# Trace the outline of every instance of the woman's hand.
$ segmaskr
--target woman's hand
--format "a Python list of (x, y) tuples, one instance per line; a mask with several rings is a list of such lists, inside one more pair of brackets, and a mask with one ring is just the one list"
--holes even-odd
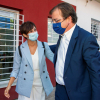
[(5, 97), (10, 98), (10, 96), (9, 91), (11, 87), (9, 86), (8, 85), (4, 92)]
[(9, 89), (10, 91), (11, 86), (13, 83), (15, 79), (15, 77), (11, 77), (7, 87), (4, 92), (5, 97), (10, 98)]

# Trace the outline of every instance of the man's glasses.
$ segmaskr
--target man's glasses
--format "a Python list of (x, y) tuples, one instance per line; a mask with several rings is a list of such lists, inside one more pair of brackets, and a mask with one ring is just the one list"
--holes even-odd
[(55, 20), (57, 19), (54, 19), (50, 22), (53, 23), (59, 23), (61, 19)]
[(54, 19), (50, 22), (53, 23), (57, 23), (61, 22), (62, 19), (63, 19), (62, 23), (67, 17), (64, 17), (66, 18), (58, 19), (59, 20)]

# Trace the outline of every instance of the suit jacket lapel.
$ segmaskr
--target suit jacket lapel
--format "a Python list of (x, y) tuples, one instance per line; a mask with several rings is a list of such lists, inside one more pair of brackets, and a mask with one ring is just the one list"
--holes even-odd
[(64, 71), (64, 76), (66, 72), (69, 65), (69, 64), (71, 57), (72, 54), (77, 40), (78, 34), (78, 27), (77, 24), (72, 35), (68, 48), (65, 60)]
[(62, 36), (60, 34), (59, 37), (56, 48), (54, 58), (54, 68), (56, 63), (57, 58), (58, 46), (59, 48), (60, 41)]
[(33, 70), (33, 66), (31, 54), (29, 48), (27, 41), (25, 41), (22, 46), (22, 49), (29, 63)]

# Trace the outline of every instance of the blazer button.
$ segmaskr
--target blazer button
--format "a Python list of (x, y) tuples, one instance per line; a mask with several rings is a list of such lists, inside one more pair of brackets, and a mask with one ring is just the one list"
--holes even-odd
[(48, 78), (47, 75), (46, 78)]
[(27, 63), (25, 66), (27, 67)]
[(26, 78), (23, 79), (26, 80)]
[(24, 73), (26, 74), (28, 72), (25, 71)]
[(45, 71), (42, 72), (45, 73)]

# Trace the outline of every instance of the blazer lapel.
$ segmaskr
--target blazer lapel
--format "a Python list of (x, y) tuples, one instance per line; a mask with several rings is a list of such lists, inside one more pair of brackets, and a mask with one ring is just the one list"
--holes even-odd
[(64, 76), (66, 72), (69, 65), (70, 59), (72, 54), (77, 40), (78, 34), (78, 27), (77, 24), (72, 35), (68, 48), (65, 60), (64, 71)]
[(60, 34), (59, 37), (56, 48), (54, 58), (54, 68), (56, 63), (57, 58), (58, 46), (59, 48), (60, 41), (62, 36)]
[(39, 63), (40, 73), (42, 69), (41, 70), (41, 66), (40, 68), (42, 61), (41, 63), (42, 59), (42, 58), (44, 54), (44, 50), (43, 46), (41, 42), (37, 40), (38, 46), (38, 53)]
[[(29, 63), (33, 70), (33, 66), (31, 54), (29, 48), (27, 41), (25, 41), (22, 46), (22, 49)], [(39, 64), (40, 65), (38, 66), (42, 66), (41, 65), (42, 58), (44, 53), (44, 49), (41, 42), (37, 40), (38, 48), (38, 52)], [(41, 67), (40, 68), (41, 71)]]
[(33, 66), (31, 54), (29, 48), (27, 41), (27, 40), (23, 43), (22, 48), (22, 49), (29, 63), (33, 70)]

